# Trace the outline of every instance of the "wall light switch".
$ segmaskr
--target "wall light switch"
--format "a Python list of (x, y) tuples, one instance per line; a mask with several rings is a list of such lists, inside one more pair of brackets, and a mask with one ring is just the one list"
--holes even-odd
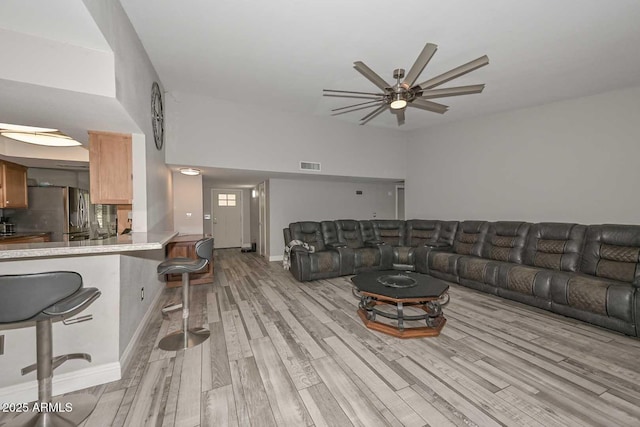
[(186, 215), (187, 219), (188, 218), (192, 217), (192, 213), (191, 212), (187, 212)]
[(209, 220), (211, 219), (211, 215), (209, 214), (205, 214), (204, 217), (205, 220)]

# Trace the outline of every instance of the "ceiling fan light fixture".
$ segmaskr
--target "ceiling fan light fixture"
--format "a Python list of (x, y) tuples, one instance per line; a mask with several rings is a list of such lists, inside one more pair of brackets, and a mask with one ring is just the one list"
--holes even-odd
[(199, 169), (188, 167), (184, 168), (180, 168), (179, 170), (181, 174), (191, 176), (195, 176), (200, 175), (201, 171)]
[(395, 100), (391, 102), (390, 107), (391, 109), (396, 110), (400, 110), (405, 108), (407, 104), (407, 101), (403, 98), (401, 93), (397, 93)]

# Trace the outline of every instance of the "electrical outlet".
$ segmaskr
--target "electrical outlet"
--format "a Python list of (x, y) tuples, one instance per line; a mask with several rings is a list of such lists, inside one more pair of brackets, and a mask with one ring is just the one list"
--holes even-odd
[(141, 292), (140, 296), (142, 302), (144, 299), (144, 287), (141, 288)]

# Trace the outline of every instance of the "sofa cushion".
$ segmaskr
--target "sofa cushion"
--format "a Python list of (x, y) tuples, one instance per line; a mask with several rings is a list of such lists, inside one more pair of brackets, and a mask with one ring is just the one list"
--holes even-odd
[(522, 263), (522, 258), (523, 250), (531, 224), (524, 222), (519, 222), (504, 221), (489, 223), (487, 231), (481, 251), (481, 256), (484, 258), (507, 262)]
[(523, 263), (532, 266), (554, 270), (569, 271), (577, 271), (580, 257), (580, 252), (583, 245), (586, 226), (577, 224), (567, 223), (540, 223), (531, 225), (524, 251), (523, 259)]
[(321, 251), (325, 249), (324, 241), (321, 227), (321, 223), (317, 222), (306, 221), (304, 222), (299, 222), (291, 223), (289, 227), (292, 240), (300, 240), (314, 247), (315, 251)]
[(601, 278), (580, 274), (573, 274), (568, 281), (566, 292), (566, 296), (554, 293), (554, 302), (565, 305), (584, 311), (615, 318), (629, 322), (633, 322), (633, 301), (635, 290), (633, 286), (628, 283), (619, 282), (611, 279)]
[(413, 247), (424, 246), (425, 243), (431, 241), (436, 241), (438, 237), (441, 226), (440, 221), (434, 220), (406, 220), (405, 232), (406, 246)]
[(381, 241), (388, 245), (395, 246), (405, 246), (405, 224), (403, 220), (371, 220), (374, 230), (376, 239)]
[(456, 254), (480, 256), (481, 250), (488, 227), (488, 222), (484, 221), (464, 221), (459, 224), (453, 243), (453, 250)]
[(334, 222), (337, 229), (337, 236), (339, 241), (347, 244), (348, 248), (359, 248), (364, 247), (364, 243), (361, 232), (359, 222), (354, 220), (336, 220)]
[(581, 272), (598, 277), (640, 285), (640, 226), (632, 225), (606, 225), (589, 226), (584, 247), (582, 260), (580, 268)]

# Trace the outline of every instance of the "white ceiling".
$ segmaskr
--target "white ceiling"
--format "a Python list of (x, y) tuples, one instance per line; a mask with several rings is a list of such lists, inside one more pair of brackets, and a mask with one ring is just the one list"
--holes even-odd
[[(407, 0), (400, 2), (377, 0), (271, 1), (205, 0), (187, 2), (147, 0), (121, 0), (159, 75), (166, 90), (195, 93), (244, 102), (262, 107), (305, 114), (328, 116), (331, 108), (347, 105), (351, 102), (321, 97), (323, 88), (370, 91), (377, 88), (352, 68), (354, 61), (361, 60), (390, 82), (393, 68), (409, 69), (426, 42), (436, 43), (440, 48), (418, 80), (422, 81), (486, 54), (490, 59), (489, 65), (443, 86), (487, 83), (483, 94), (440, 99), (451, 108), (444, 116), (420, 110), (409, 109), (403, 130), (417, 129), (440, 123), (552, 102), (640, 84), (640, 1), (636, 0), (448, 0)], [(387, 112), (366, 125), (396, 127), (395, 117)], [(334, 118), (356, 123), (368, 111), (359, 111)]]
[[(412, 130), (481, 115), (542, 104), (640, 84), (640, 0), (448, 0), (407, 0), (400, 2), (377, 0), (331, 0), (317, 1), (271, 0), (267, 2), (240, 0), (195, 0), (188, 2), (145, 0), (121, 0), (165, 87), (170, 92), (195, 93), (221, 99), (241, 100), (247, 104), (299, 114), (329, 116), (331, 108), (349, 105), (350, 101), (322, 97), (322, 88), (369, 91), (377, 89), (352, 68), (354, 60), (362, 60), (389, 82), (393, 68), (410, 68), (426, 42), (436, 43), (440, 48), (418, 80), (422, 81), (486, 54), (490, 59), (490, 64), (443, 86), (487, 83), (483, 94), (439, 99), (452, 108), (444, 115), (409, 108), (406, 123), (400, 130)], [(58, 127), (81, 141), (86, 129), (95, 128), (123, 131), (134, 126), (115, 102), (98, 102), (79, 93), (75, 98), (54, 89), (5, 80), (0, 83), (0, 115), (5, 122)], [(4, 0), (0, 2), (0, 28), (46, 38), (91, 49), (111, 50), (81, 0), (65, 0), (63, 7), (48, 0)], [(206, 170), (207, 177), (233, 180), (247, 186), (269, 176), (246, 176), (226, 170)], [(366, 125), (397, 128), (395, 117), (387, 112)], [(355, 123), (368, 112), (364, 110), (332, 118)]]

